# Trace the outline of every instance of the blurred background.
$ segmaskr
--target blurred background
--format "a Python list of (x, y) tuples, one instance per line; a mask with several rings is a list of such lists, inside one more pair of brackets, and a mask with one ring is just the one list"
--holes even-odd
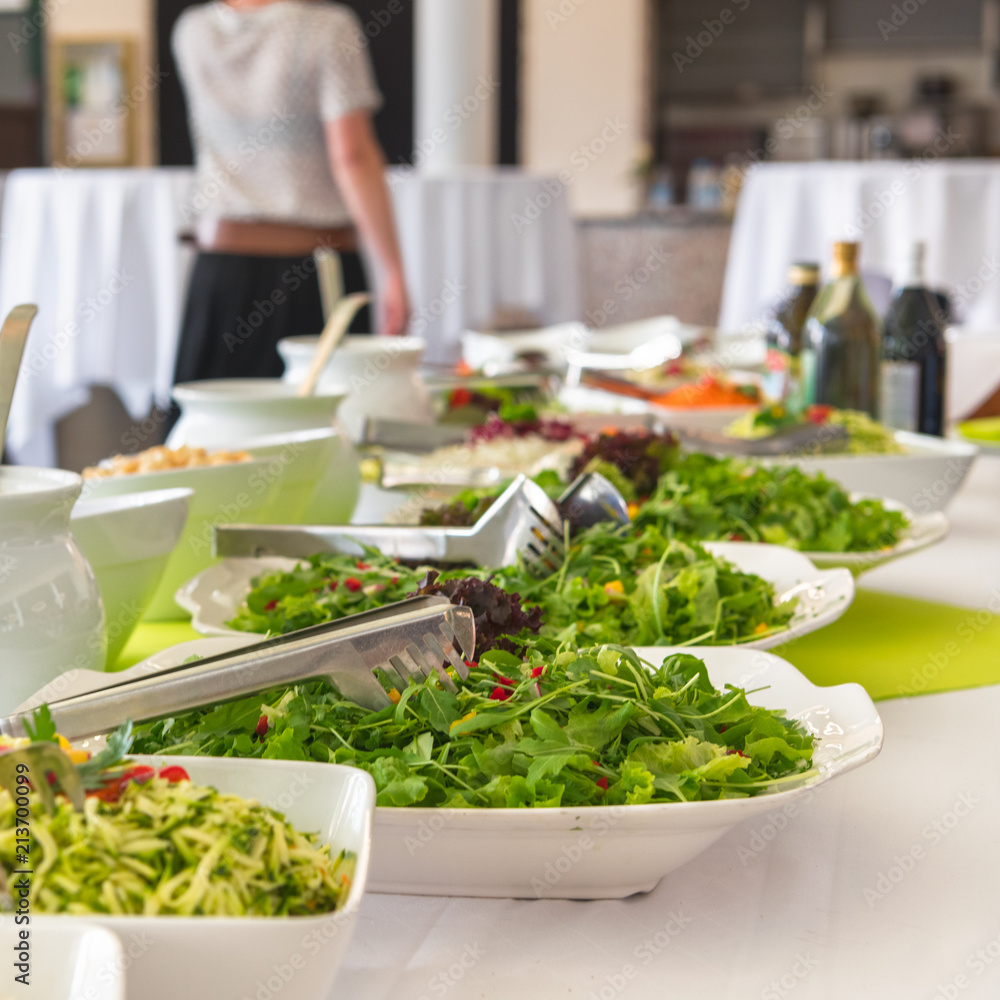
[[(832, 240), (857, 239), (873, 297), (892, 280), (913, 238), (927, 242), (927, 282), (951, 296), (955, 321), (980, 334), (1000, 327), (1000, 287), (992, 289), (1000, 184), (992, 158), (1000, 152), (1000, 1), (990, 0), (350, 0), (386, 102), (375, 121), (386, 154), (414, 309), (414, 331), (428, 339), (430, 360), (453, 361), (462, 330), (537, 326), (579, 319), (594, 327), (663, 315), (732, 332), (746, 328), (784, 290), (788, 265), (798, 259), (826, 263)], [(58, 401), (40, 408), (37, 422), (59, 422), (83, 404), (137, 413), (170, 391), (168, 373), (186, 274), (185, 251), (198, 212), (185, 188), (192, 157), (184, 99), (170, 51), (170, 33), (188, 0), (0, 0), (0, 171), (34, 169), (0, 217), (0, 309), (25, 298), (61, 268), (60, 301), (43, 302), (38, 324), (56, 334), (72, 322), (107, 339), (150, 335), (141, 355), (102, 369), (88, 361), (58, 383)], [(81, 319), (79, 306), (111, 286), (115, 267), (84, 276), (97, 236), (142, 272), (104, 307)], [(31, 221), (26, 255), (10, 253), (11, 210)], [(968, 412), (990, 395), (992, 374), (969, 388)]]

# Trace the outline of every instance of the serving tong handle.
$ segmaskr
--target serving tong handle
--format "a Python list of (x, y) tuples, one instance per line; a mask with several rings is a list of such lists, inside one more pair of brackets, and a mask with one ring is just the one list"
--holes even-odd
[[(444, 597), (419, 597), (332, 622), (308, 628), (230, 652), (164, 670), (153, 676), (137, 678), (81, 695), (48, 703), (59, 733), (71, 740), (111, 731), (125, 720), (144, 721), (252, 694), (271, 688), (319, 678), (328, 679), (346, 699), (376, 711), (392, 703), (376, 672), (396, 688), (405, 688), (411, 676), (421, 680), (436, 674), (443, 686), (454, 691), (454, 684), (444, 666), (447, 662), (461, 678), (469, 675), (465, 660), (473, 655), (475, 643), (474, 617), (470, 609), (453, 605)], [(11, 736), (24, 735), (28, 712), (0, 719), (0, 733)]]

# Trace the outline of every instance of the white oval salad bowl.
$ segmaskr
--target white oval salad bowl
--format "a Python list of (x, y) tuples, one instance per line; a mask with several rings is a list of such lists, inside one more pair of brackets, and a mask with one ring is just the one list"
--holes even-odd
[(159, 767), (178, 765), (186, 769), (192, 781), (258, 801), (283, 813), (301, 832), (317, 832), (335, 853), (345, 849), (357, 856), (354, 879), (347, 898), (337, 911), (308, 917), (108, 916), (32, 915), (32, 925), (39, 934), (54, 928), (97, 925), (115, 934), (128, 954), (125, 982), (125, 1000), (175, 1000), (179, 997), (247, 998), (279, 994), (282, 1000), (311, 1000), (328, 995), (348, 947), (368, 877), (376, 787), (370, 776), (358, 769), (308, 762), (136, 756), (131, 759)]

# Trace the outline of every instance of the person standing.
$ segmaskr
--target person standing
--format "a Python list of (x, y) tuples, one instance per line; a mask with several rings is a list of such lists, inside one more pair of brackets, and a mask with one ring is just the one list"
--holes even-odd
[(385, 157), (372, 129), (372, 115), (381, 103), (360, 24), (348, 6), (323, 0), (216, 0), (187, 9), (176, 24), (171, 42), (186, 96), (196, 163), (195, 189), (191, 204), (198, 217), (196, 232), (198, 249), (185, 307), (174, 382), (231, 377), (277, 377), (284, 367), (275, 347), (282, 337), (319, 332), (324, 323), (313, 251), (325, 246), (341, 254), (346, 292), (364, 290), (366, 282), (359, 250), (362, 246), (380, 273), (379, 333), (396, 336), (405, 332), (410, 308), (385, 174)]

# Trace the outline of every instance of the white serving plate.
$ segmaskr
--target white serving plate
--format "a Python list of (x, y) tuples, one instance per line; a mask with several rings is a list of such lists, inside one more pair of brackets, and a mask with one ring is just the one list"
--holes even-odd
[[(5, 914), (0, 919), (0, 947), (3, 951), (5, 972), (9, 986), (0, 991), (0, 996), (17, 996), (23, 994), (33, 1000), (125, 1000), (125, 968), (129, 960), (125, 955), (117, 937), (109, 931), (98, 926), (80, 921), (55, 923), (32, 917), (30, 926), (19, 926), (15, 924), (13, 915)], [(19, 935), (24, 930), (29, 934), (29, 987), (14, 982), (14, 976), (24, 973), (15, 966), (16, 958), (15, 946), (23, 943)]]
[[(423, 895), (579, 899), (620, 898), (653, 889), (663, 876), (695, 857), (740, 822), (784, 807), (818, 786), (873, 759), (881, 749), (884, 729), (875, 706), (860, 684), (816, 687), (788, 662), (768, 652), (740, 647), (702, 647), (695, 650), (665, 647), (637, 648), (639, 655), (655, 664), (673, 652), (693, 652), (704, 661), (717, 688), (727, 683), (754, 691), (750, 703), (782, 709), (805, 724), (820, 738), (814, 757), (816, 771), (761, 797), (709, 802), (553, 809), (449, 809), (377, 808), (369, 891)], [(167, 650), (131, 670), (161, 669), (179, 664), (192, 655), (210, 656), (229, 651), (239, 639), (212, 636)]]
[[(315, 831), (337, 851), (344, 848), (358, 855), (355, 879), (347, 899), (338, 911), (317, 916), (274, 918), (100, 916), (32, 915), (32, 927), (39, 935), (66, 927), (98, 926), (114, 933), (126, 948), (132, 948), (126, 983), (125, 1000), (175, 1000), (179, 997), (245, 998), (280, 994), (281, 1000), (315, 1000), (328, 995), (349, 945), (368, 877), (371, 852), (375, 788), (370, 776), (358, 769), (310, 762), (137, 756), (133, 759), (158, 766), (183, 765), (193, 781), (256, 800), (281, 811), (300, 831)], [(86, 994), (74, 991), (74, 999)]]
[[(820, 570), (803, 554), (781, 546), (734, 542), (705, 543), (706, 548), (724, 558), (745, 572), (757, 574), (774, 585), (777, 596), (795, 587), (803, 586), (797, 610), (788, 630), (741, 644), (741, 648), (768, 649), (822, 628), (839, 618), (851, 604), (854, 596), (853, 578), (849, 570), (836, 568)], [(225, 624), (233, 618), (251, 588), (251, 580), (263, 572), (292, 570), (301, 560), (274, 557), (248, 558), (226, 559), (201, 573), (177, 591), (176, 602), (192, 613), (192, 627), (206, 635), (247, 636)]]
[[(729, 684), (757, 690), (750, 702), (770, 708), (781, 708), (802, 721), (820, 738), (814, 757), (818, 771), (790, 788), (753, 798), (707, 802), (554, 809), (377, 809), (370, 890), (375, 892), (463, 896), (589, 899), (618, 898), (652, 890), (662, 877), (698, 855), (740, 822), (780, 809), (820, 785), (873, 759), (882, 747), (883, 727), (875, 706), (863, 688), (854, 683), (819, 689), (787, 662), (767, 652), (728, 647), (699, 648), (715, 685)], [(671, 651), (660, 648), (637, 649), (637, 653), (655, 663)]]
[(921, 550), (944, 540), (950, 531), (950, 525), (945, 514), (939, 511), (917, 514), (900, 503), (880, 497), (852, 493), (849, 498), (854, 502), (864, 499), (878, 499), (882, 501), (886, 509), (903, 511), (910, 520), (910, 524), (897, 544), (889, 548), (868, 552), (849, 552), (843, 553), (821, 552), (805, 552), (806, 556), (820, 569), (839, 567), (848, 569), (855, 577), (886, 563)]
[(976, 457), (978, 449), (972, 442), (898, 431), (893, 436), (905, 450), (904, 454), (873, 455), (837, 454), (767, 459), (768, 464), (795, 465), (810, 474), (821, 473), (845, 486), (846, 490), (892, 499), (920, 514), (945, 510), (962, 485)]

